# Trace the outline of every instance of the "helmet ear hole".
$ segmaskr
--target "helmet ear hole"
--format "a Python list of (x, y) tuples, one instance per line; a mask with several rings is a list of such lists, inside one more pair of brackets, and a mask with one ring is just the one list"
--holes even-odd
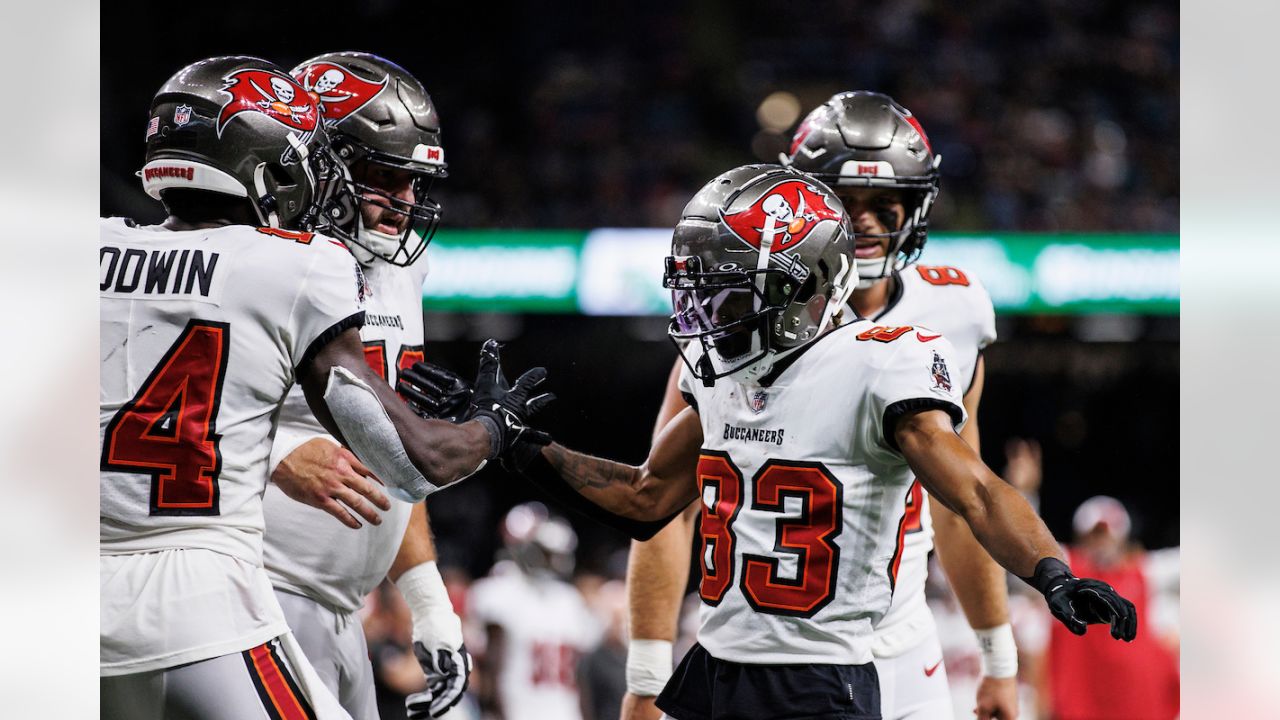
[(271, 184), (274, 188), (292, 190), (297, 184), (296, 180), (288, 174), (286, 170), (279, 164), (272, 163), (267, 165), (266, 170), (270, 180)]
[[(797, 292), (794, 301), (796, 302), (807, 303), (814, 295), (816, 288), (816, 274), (811, 274), (805, 280)], [(824, 260), (819, 260), (818, 266), (825, 276), (829, 276), (830, 274)]]

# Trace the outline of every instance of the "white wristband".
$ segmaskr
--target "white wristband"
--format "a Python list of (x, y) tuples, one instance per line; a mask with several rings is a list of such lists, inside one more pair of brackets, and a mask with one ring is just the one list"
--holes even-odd
[(974, 630), (980, 647), (981, 669), (983, 676), (993, 678), (1011, 678), (1017, 675), (1018, 664), (1017, 651), (1012, 629), (1008, 622), (993, 628)]
[(629, 644), (626, 666), (626, 680), (627, 692), (642, 697), (655, 697), (661, 692), (672, 674), (673, 656), (672, 643), (664, 640), (648, 640), (632, 639)]
[(402, 574), (395, 582), (410, 610), (416, 640), (428, 638), (453, 648), (460, 646), (463, 641), (460, 622), (456, 616), (441, 576), (434, 560), (414, 566)]

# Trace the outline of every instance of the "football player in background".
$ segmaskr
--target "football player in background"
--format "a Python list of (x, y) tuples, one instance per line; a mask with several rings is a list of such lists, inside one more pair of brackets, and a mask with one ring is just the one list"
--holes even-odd
[(1179, 582), (1179, 548), (1146, 551), (1130, 539), (1131, 519), (1123, 503), (1109, 496), (1095, 496), (1082, 503), (1073, 514), (1074, 542), (1064, 549), (1069, 561), (1124, 591), (1141, 610), (1141, 637), (1124, 653), (1094, 637), (1075, 643), (1057, 627), (1051, 628), (1041, 684), (1047, 691), (1042, 702), (1051, 717), (1066, 720), (1102, 720), (1116, 716), (1136, 720), (1172, 720), (1180, 715), (1177, 625)]
[(572, 574), (577, 537), (568, 522), (549, 514), (543, 503), (533, 502), (516, 506), (507, 513), (501, 527), (505, 558), (496, 563), (489, 576), (474, 582), (468, 596), (468, 620), (480, 626), (485, 638), (484, 651), (478, 655), (478, 695), (482, 708), (492, 717), (501, 720), (576, 720), (582, 717), (575, 675), (579, 656), (596, 645), (602, 632), (578, 590), (566, 580)]
[(940, 334), (920, 326), (885, 327), (860, 317), (835, 329), (833, 321), (858, 281), (852, 227), (837, 195), (811, 177), (773, 165), (739, 167), (712, 180), (685, 206), (663, 277), (676, 306), (670, 332), (687, 358), (678, 382), (689, 406), (666, 425), (642, 466), (635, 467), (570, 451), (541, 433), (525, 433), (503, 461), (557, 499), (643, 540), (702, 496), (702, 622), (696, 646), (685, 656), (657, 700), (657, 706), (678, 720), (739, 717), (881, 717), (879, 684), (873, 663), (873, 628), (887, 611), (900, 570), (912, 487), (917, 479), (940, 502), (959, 514), (992, 557), (1044, 594), (1053, 615), (1078, 635), (1093, 623), (1109, 624), (1113, 638), (1132, 640), (1137, 624), (1133, 606), (1103, 582), (1073, 577), (1048, 529), (1020, 495), (988, 469), (956, 431), (966, 420), (953, 348)]
[[(887, 96), (867, 91), (839, 93), (809, 114), (795, 133), (787, 163), (829, 184), (841, 200), (854, 227), (858, 282), (849, 303), (854, 315), (888, 327), (920, 323), (944, 334), (957, 351), (955, 375), (969, 419), (959, 434), (975, 451), (979, 446), (977, 415), (984, 384), (982, 350), (995, 339), (994, 310), (986, 291), (972, 274), (956, 268), (913, 265), (927, 239), (929, 214), (938, 190), (940, 156), (934, 154), (924, 130), (909, 111)], [(951, 703), (938, 635), (924, 598), (927, 559), (935, 530), (939, 538), (938, 553), (983, 650), (983, 678), (977, 689), (977, 718), (1017, 718), (1017, 655), (1008, 618), (1004, 573), (977, 542), (962, 520), (939, 503), (928, 501), (918, 481), (911, 486), (902, 528), (904, 546), (890, 609), (877, 625), (873, 647), (881, 686), (882, 711), (886, 720), (940, 720), (952, 717)], [(628, 660), (627, 720), (656, 720), (660, 715), (653, 701), (671, 673), (671, 648), (686, 581), (699, 504), (693, 503), (682, 516), (649, 541), (633, 543), (628, 573), (632, 638)], [(686, 406), (676, 385), (682, 363), (678, 360), (670, 377), (655, 429), (655, 435)]]
[[(267, 524), (264, 564), (294, 636), (325, 683), (355, 720), (373, 720), (378, 717), (373, 672), (358, 612), (369, 592), (386, 576), (396, 583), (412, 613), (414, 649), (427, 677), (427, 689), (406, 699), (410, 718), (437, 716), (461, 699), (471, 667), (460, 627), (438, 571), (425, 504), (394, 502), (379, 523), (348, 530), (321, 517), (319, 510), (291, 501), (281, 488), (296, 484), (355, 481), (365, 473), (353, 456), (315, 420), (299, 387), (293, 387), (285, 401), (269, 460), (272, 479), (264, 500)], [(358, 260), (366, 281), (366, 321), (360, 332), (365, 358), (383, 383), (394, 386), (399, 371), (423, 358), (422, 284), (427, 273), (426, 248), (438, 224), (442, 210), (427, 194), (434, 180), (447, 176), (435, 106), (420, 82), (400, 66), (376, 55), (352, 52), (322, 54), (298, 65), (291, 74), (318, 103), (334, 149), (349, 171), (348, 188), (360, 208), (340, 207), (327, 232), (341, 240)]]
[[(515, 439), (525, 411), (520, 382), (510, 392), (494, 390), (462, 425), (422, 420), (367, 365), (357, 329), (364, 323), (361, 271), (343, 244), (309, 231), (335, 203), (349, 202), (315, 102), (284, 70), (256, 57), (218, 57), (184, 67), (164, 84), (151, 104), (142, 180), (147, 193), (163, 202), (170, 215), (160, 226), (141, 227), (124, 218), (103, 219), (100, 230), (100, 518), (100, 686), (103, 718), (348, 717), (297, 648), (262, 565), (263, 497), (274, 417), (293, 383), (301, 384), (311, 410), (395, 495), (417, 499), (474, 473)], [(355, 477), (290, 489), (290, 495), (343, 516), (351, 510), (375, 524), (388, 501), (373, 482)]]

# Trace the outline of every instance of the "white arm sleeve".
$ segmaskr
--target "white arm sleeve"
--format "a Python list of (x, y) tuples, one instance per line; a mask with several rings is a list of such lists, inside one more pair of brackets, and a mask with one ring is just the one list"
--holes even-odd
[(373, 390), (343, 367), (333, 366), (330, 371), (324, 398), (330, 412), (352, 451), (375, 475), (386, 483), (389, 494), (405, 502), (417, 502), (440, 489), (425, 478), (409, 458), (396, 429)]

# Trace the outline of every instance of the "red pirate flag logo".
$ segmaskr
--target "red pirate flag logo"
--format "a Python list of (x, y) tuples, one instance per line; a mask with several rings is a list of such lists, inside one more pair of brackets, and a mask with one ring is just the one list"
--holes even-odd
[(774, 231), (770, 252), (778, 252), (792, 247), (803, 241), (818, 223), (827, 220), (839, 223), (841, 219), (840, 211), (829, 206), (824, 198), (809, 184), (800, 180), (785, 180), (762, 194), (760, 198), (747, 209), (729, 214), (721, 213), (721, 219), (734, 235), (754, 248), (761, 248), (763, 232), (771, 219)]
[[(812, 111), (797, 129), (793, 137), (788, 154), (793, 158), (818, 124), (826, 120), (833, 110), (829, 105), (822, 105)], [(821, 153), (809, 153), (812, 155)]]
[(244, 69), (229, 74), (224, 79), (225, 85), (222, 90), (231, 97), (220, 111), (217, 122), (217, 132), (219, 136), (228, 122), (234, 117), (244, 112), (259, 112), (286, 126), (308, 134), (314, 132), (318, 126), (319, 110), (308, 94), (289, 77), (264, 70)]
[(918, 134), (921, 140), (929, 152), (932, 152), (930, 142), (921, 125), (912, 113), (905, 108), (900, 107), (896, 108), (901, 111), (904, 118)]
[(342, 66), (327, 62), (317, 62), (304, 67), (295, 74), (295, 78), (321, 107), (324, 119), (330, 123), (336, 123), (353, 114), (379, 94), (389, 81), (387, 76), (376, 82), (368, 81), (358, 77)]

